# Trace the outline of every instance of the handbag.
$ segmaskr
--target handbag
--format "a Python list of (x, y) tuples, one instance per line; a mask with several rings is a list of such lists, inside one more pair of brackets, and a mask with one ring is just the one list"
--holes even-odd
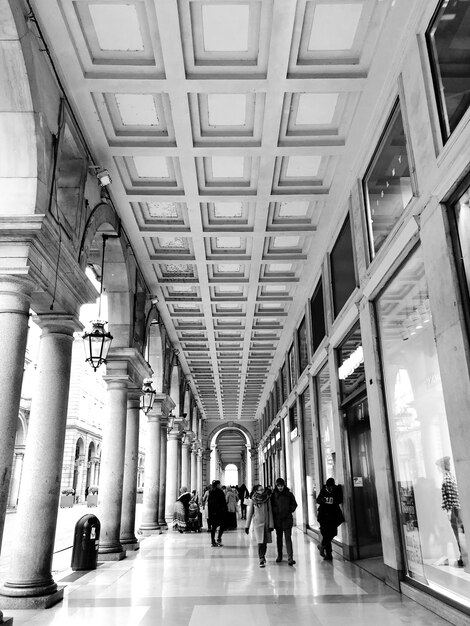
[(243, 502), (243, 503), (245, 506), (249, 506), (251, 504), (252, 500), (249, 498), (245, 498)]

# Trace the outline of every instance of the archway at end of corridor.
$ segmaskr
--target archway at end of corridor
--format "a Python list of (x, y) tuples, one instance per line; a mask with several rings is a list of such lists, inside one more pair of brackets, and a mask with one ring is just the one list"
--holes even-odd
[(234, 486), (239, 485), (239, 472), (237, 466), (229, 463), (225, 466), (224, 471), (223, 478), (222, 482), (228, 486)]
[(215, 427), (208, 437), (208, 447), (210, 451), (210, 460), (208, 482), (214, 479), (219, 479), (224, 485), (239, 485), (244, 484), (249, 487), (256, 478), (252, 461), (252, 450), (256, 449), (252, 433), (244, 427), (233, 422)]

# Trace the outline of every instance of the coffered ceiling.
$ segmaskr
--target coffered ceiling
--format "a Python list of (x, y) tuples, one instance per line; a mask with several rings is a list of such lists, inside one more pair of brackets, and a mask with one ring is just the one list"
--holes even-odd
[(180, 358), (207, 418), (255, 419), (261, 398), (268, 390), (318, 274), (318, 269), (336, 213), (331, 192), (345, 174), (351, 130), (358, 125), (357, 110), (384, 20), (394, 1), (373, 0), (32, 0), (31, 4), (69, 98), (97, 164), (108, 169), (112, 178), (110, 193), (171, 336), (180, 349)]

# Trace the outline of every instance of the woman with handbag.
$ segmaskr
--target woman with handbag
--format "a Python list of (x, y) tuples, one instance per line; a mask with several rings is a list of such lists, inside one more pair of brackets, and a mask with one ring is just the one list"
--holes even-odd
[(248, 514), (245, 531), (249, 535), (250, 526), (253, 521), (253, 534), (258, 545), (259, 567), (264, 568), (266, 564), (266, 559), (267, 543), (272, 543), (272, 532), (274, 528), (274, 523), (270, 499), (272, 493), (261, 484), (257, 484), (253, 489), (251, 498), (252, 502), (248, 510)]
[(241, 519), (246, 519), (247, 505), (246, 500), (249, 499), (249, 493), (247, 488), (245, 484), (244, 483), (239, 487), (237, 488), (239, 501), (240, 501), (241, 517)]

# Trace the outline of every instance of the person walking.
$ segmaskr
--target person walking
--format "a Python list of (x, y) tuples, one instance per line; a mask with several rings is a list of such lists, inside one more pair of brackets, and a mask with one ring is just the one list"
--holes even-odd
[(343, 501), (341, 485), (336, 485), (334, 478), (328, 478), (325, 485), (322, 488), (316, 500), (319, 505), (317, 517), (320, 527), (322, 538), (321, 544), (317, 546), (322, 557), (326, 560), (332, 560), (332, 540), (337, 534), (338, 527), (344, 522), (344, 517), (340, 505)]
[(239, 501), (240, 501), (241, 517), (241, 519), (245, 519), (246, 521), (247, 505), (245, 504), (245, 500), (249, 497), (249, 493), (247, 488), (245, 484), (244, 483), (239, 487), (237, 488)]
[(274, 523), (274, 527), (276, 531), (277, 549), (277, 555), (276, 562), (281, 562), (283, 558), (283, 538), (285, 538), (286, 548), (288, 560), (288, 565), (292, 567), (296, 563), (293, 557), (292, 532), (293, 524), (293, 513), (297, 507), (297, 503), (294, 495), (285, 485), (285, 480), (279, 477), (276, 481), (276, 485), (271, 497), (272, 508)]
[(253, 521), (253, 534), (258, 545), (259, 567), (264, 568), (266, 564), (266, 559), (267, 543), (272, 543), (272, 532), (274, 528), (274, 523), (270, 499), (271, 495), (270, 491), (258, 483), (253, 489), (252, 498), (252, 502), (249, 507), (245, 530), (245, 534), (249, 534), (250, 525)]
[[(227, 518), (227, 505), (224, 492), (221, 487), (221, 484), (219, 480), (212, 480), (212, 487), (208, 497), (208, 512), (211, 528), (211, 543), (212, 547), (222, 547), (222, 536), (224, 531)], [(218, 531), (217, 542), (215, 538), (217, 527)]]
[(237, 495), (234, 489), (227, 487), (226, 494), (226, 499), (228, 511), (227, 516), (227, 530), (236, 530), (237, 526), (237, 517), (236, 513), (237, 509)]
[(211, 532), (211, 527), (209, 515), (208, 510), (208, 497), (212, 487), (213, 486), (209, 485), (205, 488), (205, 490), (202, 497), (203, 517), (207, 524), (207, 532)]

